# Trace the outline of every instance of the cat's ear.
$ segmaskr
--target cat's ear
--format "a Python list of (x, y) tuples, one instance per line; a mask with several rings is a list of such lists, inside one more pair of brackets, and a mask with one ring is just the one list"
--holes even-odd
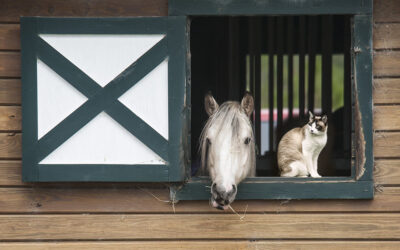
[(254, 101), (253, 97), (250, 92), (246, 92), (241, 102), (241, 106), (245, 112), (247, 116), (251, 116), (254, 110)]
[(206, 113), (210, 116), (214, 114), (217, 110), (219, 106), (215, 99), (213, 97), (211, 93), (212, 92), (210, 92), (205, 95), (204, 103), (205, 107), (205, 109)]
[(310, 110), (309, 113), (309, 120), (310, 122), (314, 120), (314, 116), (312, 112)]
[(324, 115), (321, 120), (326, 124), (327, 124), (328, 119), (327, 115)]

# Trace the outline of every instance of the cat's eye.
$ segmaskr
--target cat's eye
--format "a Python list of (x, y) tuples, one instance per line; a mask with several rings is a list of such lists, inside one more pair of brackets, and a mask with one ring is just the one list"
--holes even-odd
[(247, 137), (244, 142), (247, 146), (250, 142), (252, 140), (250, 139), (252, 138)]

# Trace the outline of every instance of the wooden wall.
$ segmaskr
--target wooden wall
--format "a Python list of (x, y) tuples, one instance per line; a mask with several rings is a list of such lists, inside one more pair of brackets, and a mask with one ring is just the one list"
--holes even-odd
[(41, 249), (45, 247), (61, 249), (68, 248), (76, 249), (84, 247), (119, 249), (129, 249), (136, 247), (152, 249), (161, 247), (174, 249), (192, 247), (208, 249), (213, 248), (279, 248), (286, 249), (292, 247), (310, 249), (398, 248), (400, 243), (400, 52), (400, 0), (376, 0), (374, 8), (374, 90), (375, 166), (376, 196), (373, 201), (360, 200), (348, 201), (338, 200), (316, 201), (236, 201), (233, 206), (241, 215), (247, 209), (247, 213), (243, 221), (230, 212), (221, 212), (211, 208), (207, 201), (180, 202), (174, 207), (151, 196), (164, 200), (168, 199), (168, 190), (164, 187), (156, 188), (143, 185), (141, 189), (135, 184), (27, 184), (21, 182), (21, 121), (19, 16), (112, 16), (167, 15), (167, 0), (93, 0), (89, 1), (73, 0), (42, 0), (38, 1), (0, 0), (0, 249), (14, 248)]

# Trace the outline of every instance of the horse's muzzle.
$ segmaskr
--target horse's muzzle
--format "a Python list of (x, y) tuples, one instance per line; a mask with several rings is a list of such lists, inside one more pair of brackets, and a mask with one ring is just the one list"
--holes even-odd
[(229, 205), (233, 202), (236, 196), (237, 190), (237, 189), (236, 185), (232, 185), (232, 189), (226, 190), (223, 186), (219, 186), (215, 183), (213, 183), (211, 187), (211, 202), (212, 206), (218, 209), (223, 210), (227, 209)]

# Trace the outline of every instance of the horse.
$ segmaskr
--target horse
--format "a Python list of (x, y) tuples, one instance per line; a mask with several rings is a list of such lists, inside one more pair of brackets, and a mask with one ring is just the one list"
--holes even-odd
[(241, 102), (231, 101), (224, 102), (220, 107), (210, 92), (206, 94), (204, 100), (205, 110), (209, 117), (200, 137), (201, 167), (203, 171), (208, 172), (212, 181), (210, 202), (213, 207), (222, 210), (226, 210), (235, 199), (237, 192), (237, 187), (240, 182), (247, 177), (255, 176), (255, 147), (253, 130), (250, 118), (254, 109), (254, 99), (250, 93), (246, 92)]

